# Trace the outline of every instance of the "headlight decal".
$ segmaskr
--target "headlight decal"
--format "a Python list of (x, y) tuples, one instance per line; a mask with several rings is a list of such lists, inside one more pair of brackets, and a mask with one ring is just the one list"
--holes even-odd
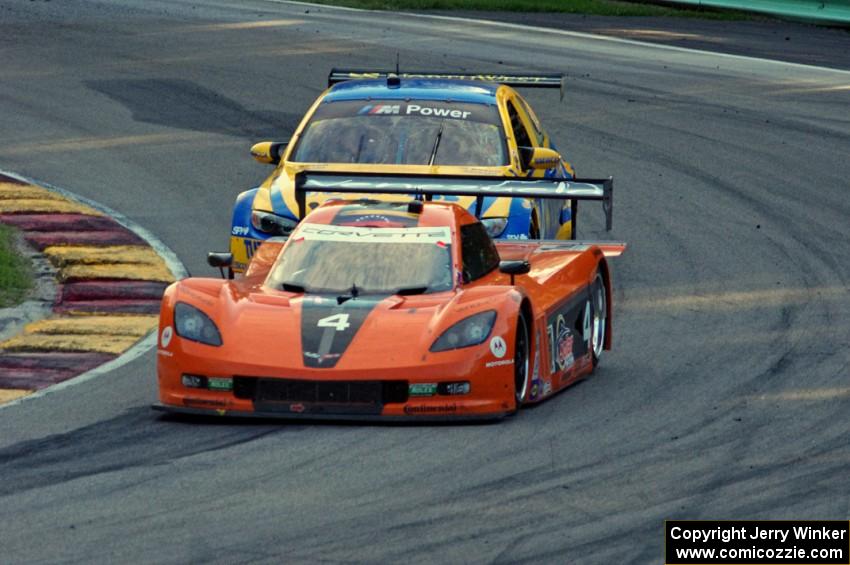
[(489, 310), (468, 317), (456, 323), (442, 333), (430, 348), (431, 352), (447, 351), (481, 344), (489, 337), (497, 316), (496, 310)]
[(174, 312), (174, 325), (176, 334), (183, 338), (205, 344), (215, 346), (221, 346), (223, 342), (219, 331), (215, 324), (207, 315), (197, 308), (186, 303), (179, 302), (175, 305)]
[(251, 213), (251, 223), (254, 228), (260, 232), (274, 235), (287, 236), (294, 229), (297, 224), (295, 220), (269, 212), (254, 210)]

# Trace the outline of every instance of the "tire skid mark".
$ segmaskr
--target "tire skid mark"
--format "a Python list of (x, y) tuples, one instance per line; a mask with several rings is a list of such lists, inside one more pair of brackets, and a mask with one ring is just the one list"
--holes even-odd
[[(799, 432), (800, 420), (778, 422), (787, 407), (778, 406), (769, 420), (749, 403), (762, 396), (768, 401), (795, 399), (820, 402), (815, 413), (819, 425), (840, 421), (841, 408), (846, 406), (846, 396), (835, 385), (835, 377), (846, 371), (846, 339), (848, 327), (843, 316), (849, 289), (843, 265), (843, 246), (835, 243), (847, 237), (846, 222), (825, 223), (823, 215), (815, 217), (795, 182), (782, 177), (785, 165), (777, 153), (757, 147), (747, 150), (777, 165), (770, 175), (756, 180), (724, 176), (691, 161), (680, 161), (664, 146), (647, 147), (644, 143), (640, 156), (624, 150), (626, 157), (645, 158), (665, 172), (674, 171), (695, 182), (681, 184), (688, 189), (712, 190), (718, 200), (735, 204), (721, 208), (736, 211), (735, 221), (751, 219), (767, 229), (757, 233), (762, 250), (768, 245), (778, 264), (797, 266), (773, 280), (763, 280), (755, 289), (735, 287), (735, 279), (720, 279), (718, 291), (704, 301), (702, 296), (668, 296), (662, 288), (647, 294), (665, 306), (678, 306), (669, 313), (693, 314), (689, 308), (698, 307), (703, 327), (710, 321), (722, 321), (718, 309), (730, 312), (743, 305), (717, 303), (725, 297), (741, 299), (761, 309), (752, 315), (761, 320), (762, 332), (753, 337), (769, 337), (744, 361), (724, 358), (732, 348), (718, 349), (715, 357), (706, 356), (705, 341), (694, 346), (688, 365), (675, 373), (684, 376), (697, 374), (693, 367), (714, 366), (721, 370), (733, 363), (744, 376), (739, 382), (722, 390), (724, 395), (735, 399), (689, 426), (657, 430), (677, 444), (690, 446), (679, 457), (669, 456), (670, 461), (684, 462), (688, 454), (716, 447), (716, 454), (709, 459), (726, 471), (714, 482), (706, 482), (694, 473), (696, 482), (682, 481), (700, 495), (687, 495), (687, 508), (705, 508), (705, 518), (738, 514), (746, 516), (770, 508), (787, 508), (809, 495), (816, 496), (818, 486), (808, 490), (787, 488), (800, 484), (815, 484), (841, 474), (838, 464), (819, 472), (812, 459), (832, 453), (838, 443), (808, 452), (798, 460), (754, 462), (752, 454), (764, 449), (766, 440), (778, 443), (775, 430), (793, 429), (802, 437), (823, 438), (821, 427)], [(729, 500), (750, 500), (740, 494), (740, 489), (757, 490), (767, 477), (782, 476), (792, 472), (792, 476), (759, 497), (757, 507), (728, 508)], [(784, 119), (779, 122), (780, 130), (798, 132), (803, 139), (823, 132), (825, 136), (846, 141), (847, 136), (802, 120)], [(639, 140), (581, 124), (575, 130), (585, 133), (581, 139), (616, 138), (620, 147), (638, 146)], [(835, 191), (825, 192), (820, 206), (840, 218), (847, 210), (846, 201), (834, 201)], [(746, 119), (753, 123), (764, 122), (769, 115), (751, 111)], [(717, 393), (695, 381), (693, 396)], [(826, 392), (794, 393), (803, 386), (823, 387)], [(822, 339), (810, 339), (808, 333), (812, 330), (830, 334)], [(806, 377), (827, 374), (832, 376), (801, 382), (793, 376)], [(622, 309), (647, 305), (627, 301), (619, 303)], [(675, 127), (662, 127), (676, 137), (684, 134)], [(717, 322), (717, 331), (705, 334), (722, 335), (725, 327)], [(637, 539), (633, 532), (621, 532), (624, 538)], [(705, 476), (718, 474), (705, 467)], [(809, 156), (801, 146), (803, 163)], [(804, 470), (785, 471), (793, 465)], [(718, 510), (717, 500), (728, 504)], [(731, 424), (739, 433), (729, 434)], [(661, 512), (664, 517), (675, 518), (668, 512)], [(773, 291), (767, 283), (780, 285)], [(701, 518), (688, 513), (687, 519)], [(716, 110), (716, 118), (725, 118)]]
[[(195, 436), (189, 449), (182, 441), (164, 442), (153, 453), (137, 449), (140, 441), (167, 428), (173, 435), (175, 428), (170, 418), (163, 418), (153, 421), (148, 406), (131, 409), (117, 417), (64, 433), (15, 444), (0, 450), (0, 473), (6, 479), (0, 486), (0, 497), (69, 482), (79, 479), (139, 467), (151, 468), (246, 444), (287, 430), (275, 424), (260, 426), (254, 424), (242, 426), (205, 426), (199, 436), (197, 426), (186, 426), (181, 432)], [(77, 461), (72, 468), (62, 470), (57, 461)]]

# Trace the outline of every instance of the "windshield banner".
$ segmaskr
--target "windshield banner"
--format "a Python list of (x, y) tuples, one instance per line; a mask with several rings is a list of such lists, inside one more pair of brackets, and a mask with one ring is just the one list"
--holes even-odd
[(395, 116), (417, 118), (427, 117), (453, 120), (481, 122), (496, 125), (500, 124), (499, 114), (495, 106), (482, 104), (449, 102), (432, 100), (376, 100), (368, 101), (341, 101), (322, 104), (316, 111), (313, 117), (315, 121), (327, 119), (361, 116), (373, 117), (390, 116)]
[(362, 242), (378, 242), (426, 243), (447, 245), (452, 241), (449, 227), (445, 226), (439, 227), (381, 228), (311, 224), (307, 223), (301, 226), (294, 237), (296, 241), (300, 238), (309, 241)]

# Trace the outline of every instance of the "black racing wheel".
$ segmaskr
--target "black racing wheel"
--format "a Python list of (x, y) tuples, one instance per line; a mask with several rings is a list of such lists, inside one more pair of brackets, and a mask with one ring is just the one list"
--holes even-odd
[(606, 334), (608, 291), (601, 274), (598, 272), (591, 287), (591, 325), (590, 344), (594, 368), (598, 363), (603, 352)]

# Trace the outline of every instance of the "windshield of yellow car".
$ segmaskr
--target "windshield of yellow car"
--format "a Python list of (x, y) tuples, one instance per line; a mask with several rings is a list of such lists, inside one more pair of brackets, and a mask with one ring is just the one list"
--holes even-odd
[(451, 254), (450, 250), (451, 234), (448, 227), (367, 227), (302, 223), (292, 236), (271, 271), (265, 284), (273, 288), (298, 292), (345, 294), (418, 294), (445, 291), (453, 287)]
[(294, 162), (417, 165), (499, 166), (508, 165), (505, 140), (498, 111), (494, 105), (425, 100), (364, 101), (327, 102), (320, 104), (302, 133), (290, 158)]

